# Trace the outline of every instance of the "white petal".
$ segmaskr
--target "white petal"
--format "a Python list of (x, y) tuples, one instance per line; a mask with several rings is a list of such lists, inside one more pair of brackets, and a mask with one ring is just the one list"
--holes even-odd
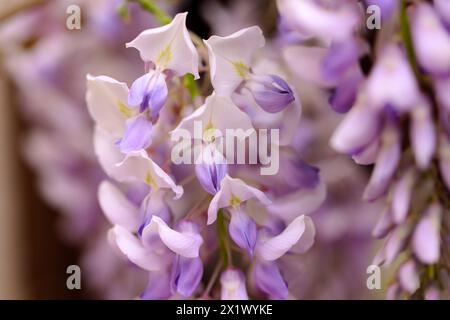
[(297, 94), (294, 92), (295, 100), (290, 103), (284, 110), (278, 113), (269, 113), (262, 109), (255, 101), (250, 91), (246, 90), (242, 90), (239, 94), (234, 94), (232, 98), (236, 105), (241, 106), (245, 110), (246, 114), (251, 115), (251, 120), (255, 129), (261, 128), (262, 129), (279, 129), (279, 140), (278, 145), (282, 146), (290, 144), (298, 130), (299, 123), (301, 118), (302, 108), (301, 102)]
[(140, 53), (141, 59), (145, 61), (150, 61), (155, 63), (156, 67), (164, 70), (169, 69), (173, 71), (176, 76), (182, 76), (188, 73), (192, 73), (197, 80), (199, 78), (198, 69), (198, 62), (199, 60), (197, 51), (190, 38), (189, 33), (186, 27), (186, 20), (187, 12), (177, 14), (174, 18), (171, 23), (161, 27), (145, 30), (133, 40), (125, 45), (128, 47), (135, 47)]
[(97, 125), (110, 134), (115, 138), (120, 138), (125, 130), (125, 120), (132, 115), (133, 111), (127, 107), (128, 92), (128, 88), (126, 84), (106, 76), (99, 76), (95, 77), (87, 74), (87, 88), (86, 99), (89, 112), (91, 116), (97, 124)]
[(124, 228), (118, 225), (116, 225), (113, 230), (115, 238), (116, 243), (118, 247), (125, 256), (132, 262), (138, 266), (144, 269), (151, 271), (155, 271), (159, 270), (164, 267), (164, 263), (162, 257), (156, 254), (151, 250), (144, 247), (140, 240), (136, 237), (130, 232)]
[(118, 181), (123, 182), (128, 182), (139, 181), (144, 182), (154, 189), (154, 191), (163, 188), (171, 189), (175, 194), (175, 198), (179, 198), (183, 193), (183, 188), (175, 184), (171, 177), (167, 174), (154, 162), (149, 157), (145, 150), (140, 151), (129, 153), (122, 162), (118, 164), (114, 173), (114, 174)]
[(331, 146), (337, 151), (350, 154), (353, 153), (363, 147), (369, 145), (379, 131), (380, 122), (379, 117), (379, 112), (371, 108), (366, 106), (364, 101), (358, 101), (356, 105), (352, 108), (334, 132), (330, 142)]
[(109, 181), (105, 180), (100, 185), (98, 189), (98, 197), (100, 206), (104, 214), (113, 225), (119, 225), (132, 232), (136, 231), (139, 226), (139, 209), (128, 200), (121, 190)]
[(199, 257), (199, 247), (203, 244), (203, 240), (198, 233), (190, 232), (179, 232), (172, 229), (160, 218), (156, 216), (153, 216), (150, 224), (145, 227), (143, 231), (142, 236), (143, 241), (148, 238), (152, 238), (156, 232), (158, 234), (161, 240), (169, 249), (178, 254), (184, 257), (191, 258), (195, 258)]
[[(232, 130), (236, 133), (242, 133), (242, 138), (234, 139), (231, 134), (226, 138), (235, 140), (236, 145), (245, 144), (245, 140), (251, 139), (256, 136), (256, 132), (252, 125), (251, 121), (247, 114), (242, 111), (233, 103), (229, 97), (221, 97), (214, 93), (205, 99), (205, 103), (193, 113), (182, 120), (178, 126), (171, 133), (172, 137), (177, 136), (181, 133), (188, 132), (191, 138), (208, 141), (208, 133), (212, 132), (216, 132), (221, 136), (225, 137), (227, 133), (227, 129)], [(186, 135), (182, 134), (180, 136), (184, 137)]]
[(239, 179), (232, 178), (228, 175), (226, 175), (221, 182), (221, 186), (219, 191), (214, 197), (211, 201), (210, 205), (208, 209), (208, 220), (207, 225), (212, 224), (216, 220), (217, 216), (217, 210), (221, 208), (236, 206), (243, 202), (253, 198), (255, 198), (265, 205), (269, 205), (271, 202), (264, 193), (257, 189), (253, 187), (249, 186), (243, 181)]
[(260, 28), (256, 26), (243, 29), (226, 37), (213, 36), (204, 42), (208, 49), (210, 66), (211, 80), (214, 90), (220, 95), (230, 95), (237, 87), (246, 76), (249, 70), (252, 58), (256, 50), (264, 46), (265, 40)]
[(301, 239), (292, 247), (290, 251), (292, 252), (299, 253), (304, 253), (310, 249), (314, 243), (315, 239), (316, 231), (315, 226), (311, 218), (307, 216), (304, 217), (305, 226), (305, 230), (301, 237)]
[(282, 256), (294, 246), (302, 237), (306, 229), (305, 218), (306, 217), (303, 215), (293, 220), (280, 234), (274, 237), (265, 239), (260, 236), (257, 243), (255, 250), (258, 257), (265, 260), (270, 261), (276, 260)]
[(366, 97), (371, 106), (378, 109), (383, 109), (388, 103), (399, 112), (407, 111), (414, 107), (419, 98), (419, 88), (415, 76), (404, 52), (396, 45), (390, 45), (383, 50), (378, 61), (371, 72), (367, 80), (366, 87)]
[(122, 162), (125, 156), (118, 148), (115, 144), (117, 140), (114, 138), (104, 130), (96, 125), (94, 133), (94, 147), (95, 153), (102, 168), (108, 176), (112, 178), (117, 179), (115, 172), (117, 169), (116, 165), (121, 162)]

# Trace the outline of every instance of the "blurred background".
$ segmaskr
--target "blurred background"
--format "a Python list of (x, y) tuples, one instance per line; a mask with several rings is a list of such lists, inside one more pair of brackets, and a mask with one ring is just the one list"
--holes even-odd
[[(98, 207), (96, 196), (97, 185), (103, 177), (92, 150), (92, 123), (87, 114), (84, 98), (86, 74), (106, 74), (129, 83), (141, 73), (143, 66), (135, 53), (125, 49), (124, 43), (132, 39), (143, 29), (159, 25), (149, 14), (132, 5), (126, 17), (120, 17), (116, 10), (121, 1), (110, 0), (18, 0), (0, 2), (0, 279), (0, 299), (96, 298), (129, 298), (145, 282), (137, 271), (117, 260), (106, 241), (107, 224)], [(378, 210), (377, 204), (365, 205), (359, 199), (369, 173), (352, 165), (351, 161), (332, 152), (328, 146), (328, 139), (340, 118), (330, 110), (327, 101), (315, 87), (295, 78), (304, 108), (302, 124), (303, 143), (315, 146), (305, 148), (305, 159), (321, 168), (329, 190), (328, 200), (313, 217), (318, 229), (316, 246), (299, 261), (285, 261), (297, 264), (299, 272), (286, 276), (296, 289), (298, 298), (373, 298), (382, 294), (369, 292), (365, 286), (366, 269), (370, 262), (376, 245), (370, 235)], [(275, 1), (181, 1), (156, 1), (162, 8), (171, 14), (181, 11), (189, 11), (188, 27), (202, 37), (207, 38), (212, 33), (224, 35), (257, 23), (268, 37), (277, 38), (277, 13)], [(68, 290), (66, 286), (66, 267), (74, 264), (82, 266), (82, 290)], [(81, 29), (70, 30), (66, 27), (67, 9), (72, 4), (81, 8)]]

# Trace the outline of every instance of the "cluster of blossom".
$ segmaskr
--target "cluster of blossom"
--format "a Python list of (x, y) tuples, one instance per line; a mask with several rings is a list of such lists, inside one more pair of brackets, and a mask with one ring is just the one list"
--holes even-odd
[[(146, 30), (126, 45), (137, 49), (145, 65), (145, 73), (130, 85), (106, 76), (87, 76), (87, 103), (89, 111), (96, 123), (94, 146), (99, 161), (109, 178), (100, 184), (98, 192), (99, 201), (105, 215), (113, 225), (108, 236), (111, 244), (119, 254), (148, 272), (148, 285), (140, 297), (146, 299), (182, 297), (241, 299), (251, 297), (288, 298), (289, 289), (276, 262), (287, 253), (295, 254), (307, 251), (313, 243), (315, 231), (311, 218), (304, 215), (320, 207), (325, 195), (325, 188), (319, 179), (318, 170), (302, 161), (290, 144), (300, 121), (301, 107), (298, 99), (285, 80), (277, 75), (256, 73), (251, 67), (254, 54), (264, 45), (265, 40), (259, 27), (246, 28), (225, 37), (213, 36), (203, 42), (189, 32), (185, 25), (187, 13), (179, 13), (168, 25)], [(256, 129), (280, 129), (280, 139), (270, 143), (280, 149), (280, 172), (271, 176), (261, 176), (258, 169), (262, 166), (262, 158), (254, 165), (231, 164), (227, 153), (218, 147), (221, 139), (211, 139), (211, 132), (217, 130), (224, 132), (228, 129)], [(176, 136), (182, 131), (194, 134), (196, 121), (202, 125), (201, 160), (192, 165), (179, 165), (172, 163), (172, 143), (169, 138)], [(199, 71), (204, 73), (199, 90), (194, 79), (199, 79)]]
[[(92, 122), (85, 107), (85, 91), (84, 80), (87, 70), (107, 71), (131, 79), (137, 75), (140, 69), (140, 61), (131, 55), (124, 59), (127, 50), (122, 50), (122, 41), (141, 28), (150, 26), (152, 22), (148, 15), (139, 11), (137, 7), (130, 8), (131, 21), (125, 27), (110, 0), (95, 1), (76, 1), (83, 11), (83, 32), (67, 30), (64, 21), (66, 9), (73, 1), (60, 1), (33, 7), (11, 17), (0, 24), (0, 36), (2, 63), (15, 86), (15, 98), (28, 129), (23, 139), (22, 147), (26, 162), (35, 170), (37, 184), (44, 199), (61, 214), (58, 218), (58, 232), (65, 241), (80, 247), (81, 257), (80, 264), (86, 286), (95, 297), (110, 298), (126, 298), (135, 293), (145, 275), (117, 258), (106, 241), (108, 223), (103, 216), (96, 196), (98, 185), (105, 176), (96, 159), (92, 145)], [(97, 43), (102, 43), (101, 49)]]
[[(374, 237), (387, 238), (374, 260), (375, 264), (389, 266), (395, 261), (402, 260), (395, 281), (391, 284), (387, 293), (389, 298), (407, 297), (433, 299), (447, 297), (449, 288), (449, 234), (448, 225), (450, 178), (450, 124), (449, 74), (450, 68), (450, 2), (441, 0), (428, 1), (383, 1), (379, 0), (330, 2), (307, 0), (277, 0), (282, 20), (282, 27), (291, 44), (283, 51), (288, 60), (296, 59), (295, 69), (310, 81), (330, 92), (329, 104), (339, 113), (347, 113), (331, 138), (331, 145), (335, 150), (350, 155), (359, 165), (373, 165), (372, 175), (362, 197), (369, 201), (384, 199), (385, 207), (373, 231)], [(369, 30), (366, 23), (365, 8), (376, 4), (380, 12), (381, 26), (380, 30)]]

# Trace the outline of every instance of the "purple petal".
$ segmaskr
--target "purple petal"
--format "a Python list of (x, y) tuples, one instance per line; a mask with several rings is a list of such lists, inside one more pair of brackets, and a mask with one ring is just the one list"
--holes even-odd
[(413, 169), (409, 169), (394, 186), (394, 189), (392, 197), (392, 215), (394, 219), (395, 223), (399, 224), (405, 221), (407, 215), (409, 210), (411, 198), (411, 194), (414, 183), (414, 179), (415, 175)]
[(169, 222), (170, 218), (170, 214), (169, 210), (162, 197), (158, 194), (150, 193), (142, 202), (140, 208), (141, 225), (138, 230), (138, 234), (141, 236), (143, 230), (150, 222), (153, 215), (160, 217), (167, 223)]
[(441, 207), (437, 203), (433, 203), (424, 213), (414, 232), (412, 242), (413, 240), (413, 249), (415, 254), (420, 261), (426, 264), (432, 264), (438, 262), (440, 255), (440, 233), (441, 211)]
[(400, 159), (401, 148), (400, 141), (400, 137), (397, 128), (389, 126), (383, 135), (381, 148), (378, 155), (374, 170), (373, 170), (371, 178), (364, 192), (364, 199), (371, 201), (375, 200), (384, 194), (395, 172)]
[(411, 196), (412, 190), (414, 183), (414, 171), (415, 170), (411, 169), (407, 171), (395, 185), (393, 190), (392, 205), (392, 215), (395, 222), (399, 224), (404, 222), (408, 213), (410, 206)]
[(367, 106), (365, 100), (357, 101), (355, 106), (350, 111), (334, 132), (330, 142), (333, 148), (337, 151), (349, 154), (356, 153), (354, 152), (366, 146), (378, 135), (380, 123), (380, 113), (376, 110)]
[(434, 0), (433, 2), (437, 12), (440, 16), (444, 23), (447, 27), (448, 30), (450, 26), (450, 2), (447, 0)]
[(187, 258), (177, 255), (173, 264), (172, 269), (170, 283), (170, 287), (173, 294), (177, 292), (185, 297), (190, 297), (194, 293), (198, 286), (201, 280), (203, 273), (203, 264), (201, 258)]
[(296, 155), (293, 155), (285, 153), (281, 159), (280, 173), (283, 176), (285, 183), (296, 190), (300, 188), (315, 188), (319, 183), (319, 169), (306, 163), (300, 158)]
[(141, 114), (133, 118), (128, 119), (126, 123), (127, 126), (123, 138), (119, 141), (118, 145), (120, 149), (123, 153), (128, 153), (139, 150), (147, 148), (151, 144), (152, 138), (152, 123), (148, 120), (147, 115)]
[(278, 267), (278, 265), (274, 262), (265, 262), (257, 261), (254, 268), (253, 273), (253, 278), (257, 287), (262, 291), (268, 295), (272, 299), (286, 299), (288, 296), (288, 287), (286, 282), (283, 278)]
[(412, 121), (410, 134), (416, 162), (419, 168), (426, 169), (429, 165), (436, 149), (436, 135), (433, 121), (429, 104), (423, 105), (422, 104), (413, 110), (412, 115)]
[(212, 147), (204, 147), (202, 154), (202, 159), (201, 163), (195, 165), (195, 170), (198, 180), (204, 189), (209, 193), (215, 195), (219, 190), (221, 181), (224, 178), (228, 171), (228, 167), (225, 159), (223, 155)]
[(446, 74), (450, 71), (450, 35), (443, 24), (441, 22), (436, 11), (431, 4), (425, 3), (418, 3), (411, 11), (411, 29), (415, 51), (419, 64), (428, 72), (439, 75)]
[(399, 254), (404, 248), (406, 244), (406, 241), (410, 233), (409, 227), (405, 225), (401, 225), (392, 231), (387, 240), (384, 249), (384, 256), (385, 260), (384, 262), (387, 267), (397, 258)]
[(159, 300), (168, 299), (171, 293), (169, 283), (170, 285), (170, 280), (168, 272), (165, 270), (161, 271), (155, 272), (149, 272), (149, 280), (147, 285), (143, 292), (140, 294), (140, 298), (146, 300)]
[(253, 258), (254, 249), (256, 244), (257, 234), (257, 230), (255, 222), (247, 214), (243, 212), (239, 209), (230, 209), (231, 213), (231, 220), (229, 226), (229, 233), (234, 242), (240, 247), (248, 252), (249, 256)]
[(399, 269), (398, 273), (399, 281), (403, 289), (409, 293), (412, 294), (417, 290), (420, 284), (420, 281), (416, 264), (413, 260), (409, 260), (403, 264)]
[(364, 92), (368, 103), (375, 109), (382, 110), (388, 105), (398, 112), (403, 112), (408, 111), (416, 105), (419, 98), (420, 90), (416, 78), (412, 69), (402, 48), (394, 44), (385, 47), (382, 51), (377, 61), (367, 79)]
[(363, 165), (371, 165), (375, 163), (378, 153), (380, 145), (380, 139), (376, 138), (368, 145), (358, 152), (352, 155), (352, 159), (358, 164)]
[(340, 42), (333, 42), (326, 56), (322, 62), (322, 71), (324, 78), (330, 81), (337, 81), (342, 78), (345, 72), (347, 71), (357, 63), (361, 50), (360, 45), (356, 39), (350, 39)]
[(150, 107), (152, 118), (156, 118), (160, 110), (163, 106), (168, 96), (168, 90), (164, 75), (152, 71), (134, 81), (130, 89), (128, 99), (128, 104), (131, 106), (140, 106), (140, 113)]
[(363, 81), (363, 77), (364, 78), (359, 69), (355, 69), (357, 70), (341, 80), (333, 93), (329, 98), (329, 102), (334, 111), (340, 113), (344, 113), (348, 111), (354, 104), (356, 100), (357, 92), (359, 84)]
[(372, 235), (377, 238), (382, 238), (386, 236), (392, 229), (394, 225), (392, 222), (391, 212), (390, 214), (389, 208), (386, 208), (381, 214), (379, 219), (372, 232)]
[(266, 76), (260, 77), (255, 76), (250, 80), (248, 81), (247, 85), (255, 100), (261, 108), (270, 113), (276, 113), (281, 111), (289, 105), (295, 98), (291, 89), (285, 80), (275, 75), (270, 75)]
[(148, 89), (153, 73), (146, 73), (146, 74), (142, 76), (135, 80), (131, 86), (128, 97), (128, 105), (132, 107), (134, 107), (141, 106), (148, 92)]

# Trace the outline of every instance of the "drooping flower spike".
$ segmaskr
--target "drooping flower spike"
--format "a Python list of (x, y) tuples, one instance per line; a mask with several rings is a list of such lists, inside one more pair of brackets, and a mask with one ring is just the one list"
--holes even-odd
[[(92, 107), (92, 116), (98, 122), (94, 142), (96, 153), (102, 166), (112, 181), (104, 181), (100, 186), (98, 196), (101, 207), (112, 226), (109, 239), (112, 246), (132, 263), (149, 272), (148, 285), (139, 297), (147, 299), (197, 296), (206, 266), (210, 265), (212, 247), (232, 240), (236, 246), (226, 260), (230, 265), (221, 266), (211, 279), (213, 287), (219, 274), (223, 298), (248, 298), (244, 276), (239, 267), (231, 268), (234, 254), (245, 254), (245, 261), (256, 259), (257, 265), (268, 264), (273, 272), (267, 273), (268, 279), (275, 279), (277, 292), (272, 297), (286, 298), (287, 286), (275, 261), (288, 252), (301, 253), (313, 243), (314, 236), (304, 224), (309, 218), (296, 219), (300, 212), (288, 212), (279, 206), (270, 207), (271, 202), (265, 193), (257, 189), (265, 187), (263, 183), (253, 187), (240, 179), (231, 178), (228, 173), (236, 168), (230, 165), (238, 155), (229, 155), (223, 144), (229, 129), (237, 131), (238, 148), (250, 151), (259, 147), (255, 145), (246, 146), (246, 140), (256, 136), (255, 124), (264, 129), (282, 129), (288, 127), (281, 136), (281, 141), (270, 141), (271, 144), (289, 145), (293, 138), (300, 118), (301, 109), (298, 99), (288, 83), (274, 72), (255, 73), (252, 69), (254, 54), (266, 42), (259, 27), (246, 28), (228, 37), (214, 36), (204, 42), (208, 50), (213, 93), (204, 99), (204, 104), (187, 114), (192, 107), (179, 101), (177, 106), (160, 112), (166, 102), (171, 85), (184, 92), (184, 82), (172, 81), (172, 77), (191, 73), (198, 79), (198, 57), (185, 25), (186, 14), (178, 14), (170, 24), (143, 32), (126, 46), (136, 48), (149, 69), (128, 88), (125, 84), (106, 77), (90, 78), (88, 102)], [(306, 193), (299, 198), (307, 202), (321, 201), (322, 190), (317, 196), (309, 191), (319, 186), (318, 170), (303, 163), (289, 162), (280, 178), (286, 189), (293, 193), (300, 188)], [(177, 169), (173, 156), (175, 148), (181, 147), (180, 152), (192, 148), (194, 165)], [(186, 139), (170, 152), (170, 145), (164, 140), (168, 132), (173, 140)], [(214, 223), (220, 213), (222, 219), (217, 223), (220, 230), (215, 238), (207, 226)], [(260, 205), (263, 213), (255, 215), (250, 207), (254, 203)], [(108, 119), (101, 118), (112, 106), (117, 106)], [(318, 204), (308, 205), (301, 213), (313, 211)], [(251, 176), (255, 173), (243, 163), (239, 164)], [(256, 113), (250, 110), (248, 101), (257, 106)], [(268, 294), (266, 285), (260, 285), (258, 289)], [(209, 239), (201, 251), (206, 233)], [(275, 223), (276, 228), (269, 228), (266, 224)], [(183, 142), (200, 142), (194, 146)], [(289, 175), (289, 171), (295, 171), (295, 177)], [(169, 167), (171, 175), (163, 171)], [(205, 297), (211, 288), (207, 285)], [(260, 162), (264, 156), (258, 153)], [(266, 274), (260, 269), (259, 276)]]
[[(331, 137), (331, 145), (335, 150), (349, 155), (359, 165), (373, 165), (372, 175), (362, 197), (369, 201), (380, 200), (384, 207), (372, 232), (375, 237), (386, 237), (385, 244), (373, 259), (375, 264), (392, 265), (401, 253), (407, 258), (398, 270), (397, 275), (387, 294), (388, 298), (442, 298), (447, 294), (449, 269), (444, 256), (447, 251), (441, 240), (449, 237), (442, 211), (448, 209), (449, 176), (448, 137), (450, 133), (449, 99), (450, 5), (448, 1), (391, 1), (377, 0), (329, 2), (310, 0), (278, 0), (277, 4), (284, 23), (299, 34), (299, 43), (287, 45), (284, 51), (285, 59), (299, 78), (317, 87), (323, 92), (331, 93), (329, 101), (333, 109), (346, 115)], [(365, 25), (369, 29), (358, 33), (356, 27)], [(374, 14), (366, 22), (362, 17), (370, 12)], [(436, 283), (447, 283), (440, 290), (436, 288)], [(428, 269), (433, 275), (424, 277)], [(370, 22), (378, 31), (371, 30)], [(333, 29), (336, 24), (344, 28)]]

